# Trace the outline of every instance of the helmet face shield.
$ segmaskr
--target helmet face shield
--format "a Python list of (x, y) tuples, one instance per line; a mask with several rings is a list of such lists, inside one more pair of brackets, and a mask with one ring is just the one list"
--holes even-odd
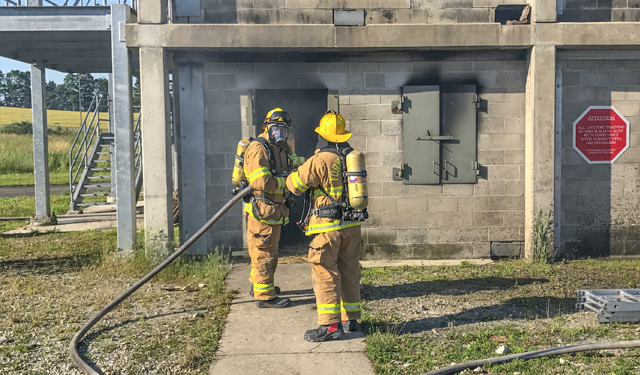
[(283, 123), (276, 123), (269, 126), (268, 133), (270, 141), (275, 144), (281, 144), (287, 141), (288, 135), (288, 127)]

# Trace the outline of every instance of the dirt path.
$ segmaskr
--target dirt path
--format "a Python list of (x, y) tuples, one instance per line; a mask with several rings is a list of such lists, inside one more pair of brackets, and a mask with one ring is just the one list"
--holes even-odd
[[(0, 188), (0, 197), (6, 197), (29, 196), (34, 196), (34, 186), (4, 186)], [(60, 185), (50, 185), (50, 194), (58, 194), (69, 190), (69, 186), (66, 184), (62, 184)]]

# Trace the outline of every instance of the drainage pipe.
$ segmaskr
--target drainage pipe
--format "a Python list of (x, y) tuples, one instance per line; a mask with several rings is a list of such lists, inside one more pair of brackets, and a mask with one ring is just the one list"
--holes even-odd
[(640, 348), (640, 340), (627, 341), (606, 342), (583, 344), (562, 347), (535, 351), (528, 352), (499, 357), (490, 358), (472, 361), (426, 372), (420, 375), (443, 375), (456, 374), (465, 370), (484, 366), (486, 364), (503, 364), (517, 359), (521, 359), (525, 360), (535, 358), (569, 354), (587, 351)]
[(157, 274), (177, 258), (197, 240), (235, 204), (239, 201), (246, 195), (252, 192), (253, 188), (249, 186), (242, 190), (223, 207), (199, 230), (172, 254), (149, 273), (137, 282), (131, 287), (101, 310), (82, 327), (74, 336), (69, 345), (69, 353), (75, 365), (87, 375), (100, 375), (82, 359), (77, 350), (80, 341), (89, 330), (109, 312)]

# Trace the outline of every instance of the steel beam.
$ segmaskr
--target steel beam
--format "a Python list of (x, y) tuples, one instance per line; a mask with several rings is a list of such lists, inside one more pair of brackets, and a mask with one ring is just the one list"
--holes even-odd
[(24, 32), (51, 31), (85, 31), (108, 30), (108, 18), (105, 16), (68, 16), (64, 17), (60, 16), (0, 16), (0, 32), (6, 31), (29, 30)]
[(131, 54), (126, 45), (123, 30), (120, 25), (126, 23), (128, 7), (124, 5), (114, 4), (111, 8), (112, 65), (113, 79), (113, 125), (114, 129), (116, 154), (115, 167), (116, 173), (117, 221), (118, 229), (117, 234), (118, 250), (123, 251), (133, 251), (136, 241), (136, 213), (135, 209), (136, 203), (134, 177), (134, 148), (132, 98), (132, 73)]
[(44, 65), (40, 62), (31, 65), (31, 85), (32, 107), (33, 140), (34, 166), (35, 197), (36, 203), (36, 215), (32, 220), (32, 224), (41, 225), (51, 224), (56, 221), (50, 217), (49, 175), (48, 158), (47, 108), (46, 95), (46, 84), (45, 69)]
[[(179, 89), (174, 92), (179, 93), (180, 107), (180, 137), (178, 150), (180, 163), (180, 238), (182, 242), (188, 240), (207, 220), (207, 200), (206, 187), (207, 183), (205, 159), (203, 156), (205, 152), (205, 132), (204, 77), (202, 64), (187, 64), (178, 66)], [(209, 242), (208, 236), (203, 236), (188, 250), (190, 254), (199, 255), (207, 255)]]

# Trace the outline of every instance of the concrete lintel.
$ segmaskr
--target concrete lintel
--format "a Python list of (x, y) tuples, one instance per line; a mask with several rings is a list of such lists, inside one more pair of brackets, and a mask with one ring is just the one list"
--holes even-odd
[(50, 214), (49, 177), (48, 156), (47, 108), (45, 66), (40, 62), (31, 65), (31, 86), (32, 108), (33, 140), (34, 166), (35, 197), (36, 205), (36, 210), (35, 221), (40, 222), (48, 222)]
[(0, 16), (0, 32), (7, 31), (13, 31), (20, 30), (25, 32), (48, 31), (100, 31), (109, 29), (109, 17), (104, 15), (100, 16), (70, 16), (65, 17), (57, 16)]
[(537, 215), (542, 215), (545, 219), (550, 212), (553, 218), (554, 188), (554, 155), (555, 133), (555, 109), (556, 79), (555, 75), (556, 51), (554, 45), (538, 45), (532, 48), (528, 61), (528, 71), (526, 87), (525, 173), (525, 259), (533, 260), (534, 246), (534, 226)]
[(533, 45), (531, 25), (505, 26), (497, 24), (446, 24), (440, 25), (410, 24), (369, 25), (365, 27), (339, 28), (329, 25), (272, 25), (188, 24), (146, 25), (129, 24), (127, 27), (128, 47), (159, 46), (175, 49), (202, 48), (214, 48), (229, 49), (252, 48), (256, 49), (271, 48), (321, 50), (349, 49), (360, 48), (397, 50), (404, 48), (452, 48), (467, 47), (471, 48), (501, 46), (506, 48), (529, 47)]
[(640, 26), (640, 22), (612, 22), (590, 23), (585, 22), (583, 23), (542, 23), (535, 25), (538, 41), (540, 43), (549, 43), (557, 45), (559, 47), (568, 46), (596, 46), (609, 47), (640, 46), (640, 33), (638, 33)]
[(140, 75), (141, 99), (142, 132), (143, 138), (142, 147), (144, 166), (143, 170), (144, 190), (146, 248), (148, 256), (162, 259), (173, 238), (173, 198), (171, 148), (171, 134), (169, 114), (169, 89), (166, 51), (162, 48), (154, 47), (140, 48), (141, 71)]

